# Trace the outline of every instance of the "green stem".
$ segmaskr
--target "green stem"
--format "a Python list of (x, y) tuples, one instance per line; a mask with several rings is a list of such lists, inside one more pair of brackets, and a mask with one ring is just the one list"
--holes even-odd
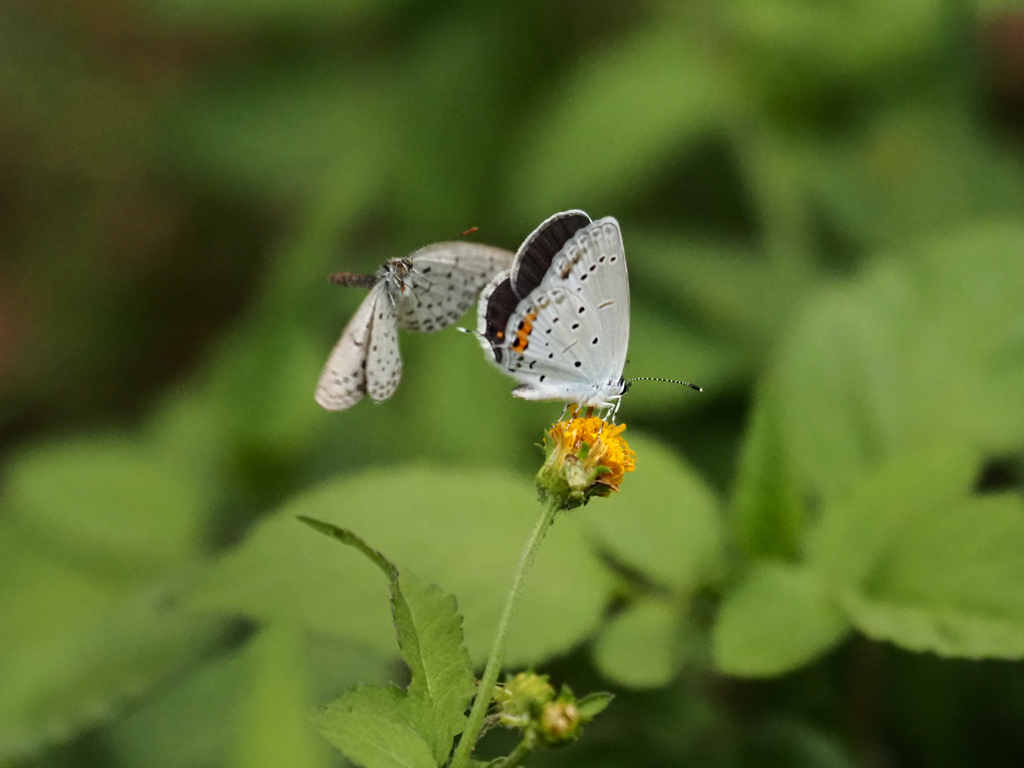
[(499, 764), (498, 768), (514, 768), (534, 749), (535, 738), (526, 738), (521, 741), (513, 751)]
[(464, 731), (451, 763), (451, 768), (465, 768), (477, 741), (490, 704), (494, 687), (501, 669), (507, 632), (524, 585), (526, 577), (533, 563), (540, 544), (559, 509), (555, 500), (549, 497), (522, 552), (499, 623), (496, 636)]

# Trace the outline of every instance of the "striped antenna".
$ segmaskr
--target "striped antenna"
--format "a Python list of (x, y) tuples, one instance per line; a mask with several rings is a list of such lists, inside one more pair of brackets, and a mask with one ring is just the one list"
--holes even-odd
[(665, 378), (649, 377), (637, 377), (626, 380), (625, 384), (628, 388), (634, 381), (659, 381), (669, 383), (674, 383), (688, 387), (699, 392), (703, 391), (702, 387), (687, 382)]

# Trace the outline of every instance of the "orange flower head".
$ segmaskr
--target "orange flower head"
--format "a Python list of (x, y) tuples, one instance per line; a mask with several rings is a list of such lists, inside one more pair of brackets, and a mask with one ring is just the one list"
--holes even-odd
[(566, 509), (585, 504), (591, 496), (606, 496), (613, 491), (618, 491), (625, 473), (634, 471), (636, 457), (621, 434), (627, 426), (610, 424), (596, 417), (589, 417), (557, 422), (548, 432), (554, 443), (547, 459), (538, 476), (538, 482), (542, 495), (556, 494)]

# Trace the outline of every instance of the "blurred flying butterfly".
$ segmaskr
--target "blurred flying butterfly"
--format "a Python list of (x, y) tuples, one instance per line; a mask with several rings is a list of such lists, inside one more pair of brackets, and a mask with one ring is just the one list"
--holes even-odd
[(454, 324), (476, 300), (480, 290), (497, 272), (508, 269), (514, 254), (502, 249), (466, 242), (446, 242), (426, 246), (405, 257), (387, 262), (374, 275), (340, 272), (330, 277), (335, 284), (372, 289), (345, 328), (329, 358), (318, 383), (315, 400), (327, 410), (345, 410), (368, 394), (375, 401), (384, 401), (393, 394), (400, 380), (402, 364), (398, 346), (397, 328), (430, 333)]
[[(632, 382), (623, 379), (629, 337), (630, 299), (624, 248), (618, 222), (610, 216), (593, 222), (583, 211), (573, 210), (557, 214), (542, 223), (522, 244), (509, 271), (497, 274), (482, 292), (479, 300), (477, 336), (487, 356), (499, 369), (520, 382), (512, 394), (526, 400), (559, 400), (582, 407), (614, 410)], [(695, 385), (678, 382), (699, 390)]]

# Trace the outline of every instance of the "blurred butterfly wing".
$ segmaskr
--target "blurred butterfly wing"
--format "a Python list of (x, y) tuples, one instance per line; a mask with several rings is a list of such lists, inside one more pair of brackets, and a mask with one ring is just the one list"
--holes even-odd
[(366, 391), (366, 363), (373, 318), (377, 307), (382, 301), (387, 302), (384, 283), (380, 281), (365, 298), (343, 331), (341, 336), (331, 353), (319, 380), (315, 395), (316, 402), (327, 410), (345, 410), (359, 401)]
[(397, 301), (397, 324), (404, 329), (421, 332), (434, 332), (450, 326), (459, 320), (477, 299), (481, 290), (495, 274), (510, 267), (514, 256), (511, 252), (498, 248), (469, 242), (446, 242), (426, 246), (410, 255), (412, 270), (404, 279), (405, 291), (398, 290), (400, 297)]
[(366, 391), (374, 401), (379, 402), (390, 398), (396, 389), (401, 378), (402, 364), (399, 350), (396, 317), (392, 301), (385, 291), (374, 305), (365, 364)]

